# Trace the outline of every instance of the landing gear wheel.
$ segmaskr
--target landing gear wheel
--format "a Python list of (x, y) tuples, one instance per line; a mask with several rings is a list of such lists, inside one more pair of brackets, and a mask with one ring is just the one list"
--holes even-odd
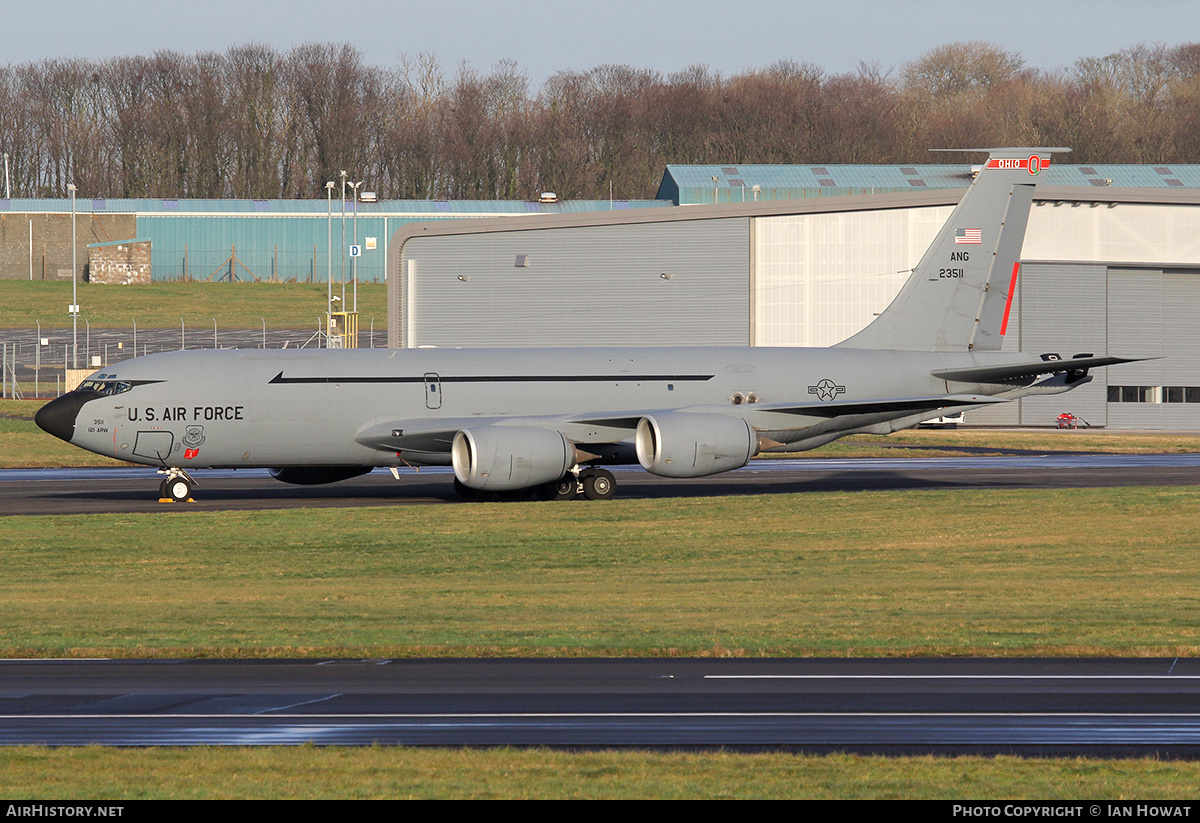
[(166, 480), (163, 484), (166, 490), (165, 496), (170, 498), (174, 502), (186, 502), (191, 495), (192, 487), (191, 483), (183, 476), (179, 476)]
[(169, 480), (165, 478), (160, 482), (159, 489), (159, 499), (161, 500), (167, 498), (169, 494), (168, 486)]
[(583, 493), (586, 499), (593, 500), (605, 500), (612, 499), (616, 491), (615, 476), (610, 472), (603, 469), (591, 469), (582, 474)]
[(556, 480), (546, 483), (538, 488), (538, 494), (541, 499), (549, 501), (560, 500), (572, 500), (576, 497), (578, 490), (578, 481), (574, 474), (568, 473)]

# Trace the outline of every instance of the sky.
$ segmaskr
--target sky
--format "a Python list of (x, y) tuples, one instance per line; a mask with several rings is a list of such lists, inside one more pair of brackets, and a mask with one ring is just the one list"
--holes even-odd
[(814, 63), (833, 75), (856, 71), (862, 61), (894, 73), (935, 46), (980, 39), (1021, 54), (1029, 67), (1051, 70), (1069, 67), (1078, 57), (1101, 57), (1139, 44), (1200, 42), (1200, 3), (1190, 0), (1047, 0), (884, 2), (861, 0), (762, 2), (758, 0), (606, 0), (599, 2), (528, 0), (519, 3), (473, 0), (396, 0), (248, 2), (244, 0), (210, 0), (176, 5), (162, 0), (0, 0), (4, 19), (0, 65), (74, 56), (96, 59), (171, 50), (185, 53), (219, 51), (251, 41), (284, 49), (307, 42), (349, 42), (361, 50), (368, 65), (395, 67), (403, 55), (434, 54), (448, 73), (464, 62), (484, 73), (500, 60), (514, 60), (535, 88), (558, 71), (589, 69), (602, 64), (623, 64), (669, 73), (702, 63), (726, 76), (786, 59)]

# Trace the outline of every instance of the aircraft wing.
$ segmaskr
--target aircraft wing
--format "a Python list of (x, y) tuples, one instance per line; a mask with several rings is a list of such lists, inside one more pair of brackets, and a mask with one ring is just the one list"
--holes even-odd
[(449, 453), (455, 434), (462, 429), (476, 429), (489, 426), (533, 426), (561, 432), (572, 441), (578, 443), (613, 443), (633, 436), (642, 415), (655, 413), (648, 410), (644, 413), (615, 415), (609, 413), (572, 415), (471, 417), (375, 421), (363, 427), (355, 436), (356, 442), (375, 449), (437, 453)]
[(722, 414), (737, 417), (749, 412), (770, 412), (822, 418), (900, 412), (917, 412), (952, 407), (989, 405), (1005, 401), (986, 396), (965, 394), (862, 401), (818, 401), (799, 403), (755, 404), (742, 406), (696, 407), (639, 411), (631, 413), (591, 413), (563, 416), (508, 416), (375, 421), (361, 428), (354, 439), (359, 443), (375, 449), (435, 453), (449, 453), (455, 435), (459, 430), (493, 426), (533, 426), (560, 431), (573, 442), (587, 444), (613, 443), (631, 437), (643, 416), (673, 412)]

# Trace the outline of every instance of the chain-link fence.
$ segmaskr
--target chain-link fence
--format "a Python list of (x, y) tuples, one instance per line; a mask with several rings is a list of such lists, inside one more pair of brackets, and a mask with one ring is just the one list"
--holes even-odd
[[(67, 390), (67, 370), (80, 369), (91, 372), (139, 356), (185, 349), (321, 348), (327, 346), (323, 329), (315, 320), (312, 329), (237, 329), (181, 325), (177, 328), (97, 328), (83, 323), (76, 332), (69, 328), (0, 329), (0, 397), (7, 399), (52, 398)], [(376, 329), (373, 318), (360, 328), (359, 347), (386, 346), (386, 333), (382, 326)]]

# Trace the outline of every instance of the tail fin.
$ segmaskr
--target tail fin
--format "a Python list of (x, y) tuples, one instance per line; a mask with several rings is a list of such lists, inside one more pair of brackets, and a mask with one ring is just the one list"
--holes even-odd
[(992, 148), (987, 161), (895, 299), (884, 312), (863, 330), (837, 345), (850, 348), (939, 351), (1000, 350), (1037, 175), (1050, 164), (1051, 154), (1070, 151), (1064, 148)]

